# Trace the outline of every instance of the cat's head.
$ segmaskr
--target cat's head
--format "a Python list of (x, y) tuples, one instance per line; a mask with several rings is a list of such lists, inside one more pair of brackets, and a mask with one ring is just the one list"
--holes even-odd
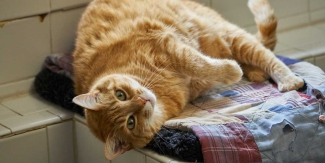
[(151, 140), (154, 135), (160, 128), (159, 119), (161, 114), (159, 109), (157, 108), (156, 97), (153, 92), (144, 87), (138, 82), (131, 77), (126, 75), (118, 75), (114, 74), (103, 77), (95, 83), (88, 93), (83, 94), (76, 96), (73, 100), (73, 102), (85, 108), (85, 112), (88, 126), (97, 138), (106, 143), (105, 148), (105, 155), (107, 159), (113, 159), (128, 150), (135, 148), (144, 147)]

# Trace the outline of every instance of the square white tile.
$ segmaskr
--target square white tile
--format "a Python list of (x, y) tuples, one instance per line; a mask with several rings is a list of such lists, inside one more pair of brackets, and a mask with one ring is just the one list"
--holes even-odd
[(211, 1), (209, 0), (193, 0), (200, 3), (206, 6), (211, 7)]
[(58, 116), (59, 117), (63, 120), (68, 120), (73, 118), (75, 113), (71, 111), (67, 110), (64, 109), (59, 106), (55, 106), (55, 104), (52, 104), (54, 105), (46, 109), (49, 112), (53, 114)]
[(49, 32), (50, 25), (49, 16), (47, 15), (41, 23), (40, 18), (41, 17), (37, 16), (31, 17), (13, 21), (6, 23), (0, 30), (0, 75), (0, 85), (18, 81), (33, 77), (39, 72), (41, 68), (46, 55), (50, 54), (51, 49), (50, 46), (50, 30)]
[(0, 104), (0, 119), (2, 120), (11, 118), (16, 117), (20, 117), (20, 115), (7, 108)]
[(279, 51), (275, 54), (282, 56), (283, 56), (294, 59), (300, 59), (305, 58), (311, 56), (311, 54), (307, 52), (301, 50), (293, 49), (286, 49), (288, 50)]
[(283, 32), (278, 34), (278, 41), (283, 44), (288, 45), (294, 48), (298, 48), (305, 45), (310, 45), (315, 43), (319, 41), (325, 40), (325, 38), (322, 36), (325, 36), (325, 31), (323, 31), (317, 28), (310, 26), (306, 26), (308, 27), (304, 27), (291, 30)]
[(318, 56), (316, 57), (315, 58), (315, 65), (319, 67), (324, 71), (325, 71), (325, 56)]
[(49, 159), (48, 158), (48, 149), (47, 142), (46, 131), (43, 127), (43, 129), (40, 129), (22, 134), (2, 139), (0, 139), (0, 162), (3, 163), (47, 163)]
[(282, 18), (287, 17), (294, 16), (299, 14), (303, 14), (308, 12), (308, 0), (269, 0), (270, 3), (273, 8), (274, 8), (275, 14), (278, 18)]
[(325, 9), (321, 9), (323, 10), (318, 10), (310, 13), (310, 18), (311, 20), (309, 21), (313, 22), (317, 22), (324, 21), (325, 19)]
[(33, 129), (38, 128), (42, 126), (48, 125), (59, 122), (62, 120), (57, 116), (52, 114), (46, 111), (40, 111), (42, 112), (38, 112), (31, 114), (19, 117), (14, 117), (9, 119), (5, 119), (5, 120), (0, 119), (0, 124), (9, 128), (10, 129), (15, 133)]
[(314, 27), (319, 29), (323, 31), (325, 31), (325, 21), (317, 24), (312, 25), (314, 26)]
[(48, 102), (42, 99), (38, 96), (33, 94), (27, 94), (24, 96), (20, 97), (11, 99), (4, 101), (0, 102), (3, 103), (1, 104), (22, 115), (34, 114), (32, 113), (48, 110), (46, 109), (52, 107), (52, 105)]
[(18, 18), (25, 17), (33, 15), (42, 14), (50, 12), (50, 6), (49, 2), (51, 1), (37, 0), (1, 0), (0, 3), (0, 10), (1, 12), (0, 17), (0, 21), (12, 19), (16, 19)]
[(105, 156), (104, 155), (104, 143), (103, 143), (96, 138), (95, 137), (90, 131), (87, 126), (77, 121), (75, 121), (75, 138), (76, 146), (77, 158), (76, 162), (81, 163), (88, 163), (92, 162), (99, 163), (110, 163), (110, 161), (106, 160)]
[(66, 122), (57, 124), (49, 126), (47, 126), (48, 141), (49, 149), (49, 153), (50, 163), (71, 163), (75, 162), (74, 157), (74, 142), (73, 127), (73, 123), (72, 121), (68, 121)]
[(128, 151), (118, 157), (113, 160), (112, 159), (112, 163), (127, 163), (134, 162), (141, 163), (145, 163), (146, 161), (145, 155), (135, 150), (131, 150), (129, 151)]
[[(299, 47), (299, 49), (303, 50), (309, 53), (314, 56), (323, 55), (325, 54), (325, 40), (319, 40), (316, 42), (314, 42), (311, 44), (304, 45)], [(324, 36), (325, 38), (325, 35), (323, 35)]]
[(68, 0), (70, 1), (62, 0), (52, 0), (50, 1), (51, 5), (51, 11), (63, 9), (67, 9), (80, 6), (84, 6), (88, 4), (91, 0)]
[(325, 1), (323, 0), (309, 0), (309, 7), (310, 11), (319, 10), (320, 9), (324, 9), (325, 7)]
[(242, 27), (250, 26), (255, 24), (253, 16), (249, 9), (247, 5), (247, 1), (230, 0), (224, 1), (226, 0), (212, 0), (211, 2), (212, 8), (216, 10), (218, 12), (226, 19), (233, 23), (238, 25)]
[(279, 42), (278, 41), (275, 47), (274, 52), (275, 53), (277, 53), (282, 51), (286, 51), (291, 49), (293, 48), (287, 45), (282, 44)]
[(281, 32), (282, 31), (290, 30), (291, 29), (296, 28), (310, 24), (309, 23), (309, 14), (307, 13), (302, 13), (304, 14), (293, 15), (288, 17), (278, 18), (278, 22), (277, 31)]
[(34, 78), (33, 76), (32, 78), (30, 78), (14, 82), (12, 82), (5, 84), (0, 85), (0, 100), (5, 98), (10, 97), (14, 95), (30, 92), (33, 88)]
[(77, 26), (80, 19), (81, 15), (85, 9), (84, 7), (75, 9), (59, 11), (52, 13), (51, 14), (51, 32), (52, 53), (72, 52), (74, 48), (74, 44), (76, 36)]
[(146, 159), (146, 163), (159, 163), (159, 162), (153, 159), (152, 158), (147, 156)]
[(315, 64), (314, 59), (314, 57), (306, 57), (308, 58), (304, 58), (303, 60), (312, 64)]
[(139, 149), (135, 149), (135, 150), (144, 154), (144, 156), (145, 154), (147, 159), (148, 157), (154, 159), (152, 160), (157, 160), (158, 162), (165, 163), (170, 163), (172, 161), (176, 161), (173, 158), (163, 155), (157, 153), (151, 150), (143, 148)]

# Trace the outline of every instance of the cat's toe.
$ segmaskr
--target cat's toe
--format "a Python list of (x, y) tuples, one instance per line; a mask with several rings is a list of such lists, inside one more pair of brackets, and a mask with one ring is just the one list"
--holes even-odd
[(259, 71), (255, 71), (257, 72), (251, 72), (245, 75), (248, 79), (249, 81), (256, 82), (263, 82), (269, 79), (269, 77), (266, 73)]
[(294, 90), (298, 90), (298, 89), (303, 87), (304, 85), (304, 81), (300, 77), (294, 76), (289, 76), (285, 77), (279, 84), (278, 82), (278, 89), (282, 92), (284, 92)]

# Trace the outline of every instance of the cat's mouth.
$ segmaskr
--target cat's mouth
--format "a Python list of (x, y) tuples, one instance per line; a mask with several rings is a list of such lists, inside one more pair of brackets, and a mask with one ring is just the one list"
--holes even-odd
[[(144, 108), (149, 107), (151, 107), (153, 109), (155, 105), (156, 101), (156, 99), (154, 97), (148, 96), (143, 97), (145, 96), (139, 96), (139, 98), (144, 104)], [(146, 105), (151, 105), (149, 106)]]
[(153, 115), (152, 114), (154, 111), (155, 106), (156, 102), (156, 98), (154, 94), (150, 91), (144, 91), (144, 93), (142, 93), (139, 97), (139, 98), (144, 105), (143, 106), (143, 112), (145, 117), (149, 118)]

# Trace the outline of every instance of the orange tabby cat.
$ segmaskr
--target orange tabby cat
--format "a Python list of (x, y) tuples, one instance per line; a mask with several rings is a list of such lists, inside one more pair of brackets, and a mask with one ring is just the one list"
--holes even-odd
[(297, 77), (269, 50), (274, 48), (276, 40), (275, 34), (277, 21), (267, 0), (249, 0), (249, 6), (254, 15), (259, 31), (255, 37), (225, 20), (213, 10), (191, 1), (183, 0), (94, 0), (88, 7), (83, 15), (79, 25), (74, 54), (75, 92), (78, 96), (74, 98), (73, 102), (85, 108), (86, 119), (89, 127), (96, 137), (105, 143), (105, 157), (111, 160), (127, 150), (145, 146), (159, 130), (166, 120), (179, 114), (186, 104), (214, 85), (219, 82), (227, 84), (238, 82), (243, 74), (240, 64), (248, 78), (253, 81), (264, 81), (270, 76), (278, 85), (279, 90), (283, 91), (294, 90), (303, 86), (303, 80)]

